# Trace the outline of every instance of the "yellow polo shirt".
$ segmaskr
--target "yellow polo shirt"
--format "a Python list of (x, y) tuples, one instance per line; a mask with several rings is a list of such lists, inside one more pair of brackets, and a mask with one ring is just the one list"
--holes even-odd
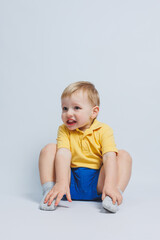
[(106, 124), (99, 122), (96, 118), (90, 127), (90, 128), (86, 129), (85, 132), (82, 131), (78, 129), (74, 130), (68, 130), (68, 129), (64, 124), (60, 126), (58, 130), (57, 141), (57, 148), (66, 148), (70, 150), (72, 155), (71, 166), (72, 168), (81, 167), (85, 167), (93, 169), (98, 169), (101, 167), (102, 163), (102, 157), (104, 153), (110, 152), (114, 152), (118, 153), (118, 149), (116, 147), (114, 139), (113, 132), (112, 128), (110, 127)]

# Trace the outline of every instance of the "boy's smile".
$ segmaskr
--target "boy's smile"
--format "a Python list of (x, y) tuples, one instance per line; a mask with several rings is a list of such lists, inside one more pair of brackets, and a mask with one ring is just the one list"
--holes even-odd
[(69, 119), (68, 121), (67, 119), (67, 124), (71, 126), (75, 124), (77, 122), (75, 120)]
[[(97, 116), (99, 108), (98, 107), (98, 106), (93, 107), (89, 100), (86, 92), (81, 91), (83, 90), (78, 90), (80, 91), (77, 91), (70, 96), (64, 97), (62, 100), (62, 120), (69, 130), (74, 130), (77, 128), (78, 128), (83, 131), (84, 131), (91, 126), (93, 119)], [(95, 111), (96, 108), (96, 113)]]

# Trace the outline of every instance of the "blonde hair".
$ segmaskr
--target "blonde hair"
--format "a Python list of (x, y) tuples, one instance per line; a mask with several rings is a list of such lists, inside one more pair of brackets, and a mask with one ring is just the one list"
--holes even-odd
[(100, 101), (99, 94), (95, 87), (91, 82), (85, 81), (77, 81), (79, 82), (72, 83), (64, 89), (63, 94), (62, 92), (61, 98), (62, 100), (65, 96), (66, 97), (70, 96), (77, 91), (82, 90), (82, 91), (87, 93), (88, 97), (88, 98), (90, 102), (93, 106), (98, 106), (100, 105)]

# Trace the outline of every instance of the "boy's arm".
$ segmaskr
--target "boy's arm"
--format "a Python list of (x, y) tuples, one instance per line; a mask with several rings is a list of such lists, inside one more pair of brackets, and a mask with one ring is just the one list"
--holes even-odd
[(56, 155), (55, 164), (56, 181), (56, 183), (68, 184), (69, 186), (69, 179), (71, 159), (71, 152), (66, 148), (61, 148), (59, 149), (58, 150)]
[(56, 183), (49, 193), (48, 194), (45, 199), (45, 203), (49, 202), (48, 203), (48, 205), (51, 205), (52, 202), (56, 197), (55, 206), (57, 206), (64, 194), (66, 194), (67, 200), (71, 202), (70, 189), (69, 183), (70, 177), (70, 173), (71, 153), (68, 149), (64, 148), (61, 148), (57, 150), (55, 162), (55, 169), (56, 179)]
[(103, 155), (103, 161), (105, 176), (104, 185), (102, 195), (102, 200), (104, 200), (104, 199), (107, 195), (111, 197), (112, 199), (113, 204), (117, 203), (115, 202), (117, 201), (119, 205), (120, 201), (121, 203), (122, 197), (118, 189), (117, 184), (117, 178), (118, 174), (117, 172), (116, 153), (114, 152), (108, 152)]

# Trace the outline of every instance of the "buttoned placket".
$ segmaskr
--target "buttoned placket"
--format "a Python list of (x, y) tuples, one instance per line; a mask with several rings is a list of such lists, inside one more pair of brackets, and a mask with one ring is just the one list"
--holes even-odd
[(85, 140), (86, 136), (92, 134), (92, 130), (88, 129), (84, 132), (78, 129), (76, 130), (81, 134), (80, 139), (80, 145), (83, 152), (89, 151), (88, 150), (88, 146)]
[(88, 147), (86, 142), (85, 141), (85, 137), (88, 135), (93, 134), (93, 130), (94, 130), (100, 127), (101, 126), (93, 126), (95, 127), (91, 126), (91, 128), (85, 130), (87, 131), (84, 132), (77, 128), (76, 131), (77, 129), (77, 133), (78, 131), (80, 135), (81, 133), (80, 141), (79, 139), (80, 143), (79, 141), (82, 151), (84, 152), (88, 152)]

